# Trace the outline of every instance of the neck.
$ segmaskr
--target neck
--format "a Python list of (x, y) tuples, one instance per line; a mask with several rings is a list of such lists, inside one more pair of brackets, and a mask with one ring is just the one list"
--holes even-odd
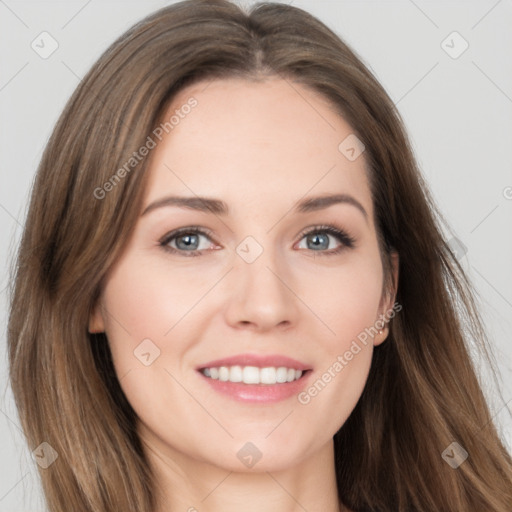
[(194, 459), (168, 445), (161, 446), (158, 440), (143, 434), (143, 441), (148, 459), (156, 479), (157, 504), (155, 512), (181, 511), (186, 512), (240, 512), (259, 512), (263, 510), (278, 510), (282, 512), (304, 512), (304, 510), (321, 510), (327, 512), (347, 512), (339, 503), (337, 490), (334, 459), (334, 448), (332, 440), (308, 458), (300, 461), (292, 467), (273, 471), (271, 467), (256, 471), (257, 465), (245, 472), (237, 472), (217, 466), (208, 462)]

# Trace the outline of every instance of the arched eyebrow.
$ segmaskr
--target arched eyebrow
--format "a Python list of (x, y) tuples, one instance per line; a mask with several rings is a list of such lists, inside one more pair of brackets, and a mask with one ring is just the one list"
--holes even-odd
[[(195, 196), (166, 196), (151, 203), (142, 211), (141, 217), (156, 209), (164, 207), (176, 207), (190, 209), (197, 211), (217, 214), (215, 215), (225, 216), (229, 215), (229, 207), (224, 201), (215, 198)], [(318, 196), (306, 198), (299, 201), (294, 207), (293, 212), (298, 213), (307, 213), (325, 209), (336, 204), (348, 204), (357, 208), (363, 215), (368, 223), (368, 214), (362, 204), (352, 196), (348, 194), (327, 194)]]
[(348, 194), (328, 194), (304, 199), (297, 203), (294, 210), (299, 213), (304, 213), (321, 210), (329, 207), (335, 204), (348, 204), (357, 208), (363, 215), (367, 223), (368, 221), (368, 214), (362, 204), (352, 196)]

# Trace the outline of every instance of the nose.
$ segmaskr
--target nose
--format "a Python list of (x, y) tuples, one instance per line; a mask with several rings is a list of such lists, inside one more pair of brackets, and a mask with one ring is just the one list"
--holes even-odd
[(290, 272), (285, 270), (282, 261), (278, 261), (271, 248), (266, 248), (255, 261), (249, 263), (235, 253), (235, 264), (233, 270), (229, 273), (230, 281), (228, 285), (230, 289), (229, 298), (225, 313), (226, 320), (229, 325), (238, 329), (251, 329), (257, 331), (267, 331), (275, 328), (286, 329), (295, 324), (299, 317), (298, 305), (299, 299), (294, 288), (293, 278)]

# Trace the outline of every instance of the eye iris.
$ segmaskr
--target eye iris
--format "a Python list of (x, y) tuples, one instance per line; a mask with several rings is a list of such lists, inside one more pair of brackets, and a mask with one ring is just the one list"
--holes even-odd
[[(198, 236), (195, 234), (187, 234), (176, 237), (176, 244), (179, 249), (189, 250), (192, 249), (197, 249), (198, 241)], [(179, 241), (181, 240), (185, 240), (185, 245), (181, 247), (180, 246)], [(190, 242), (192, 238), (195, 238), (194, 242)]]
[[(189, 252), (196, 251), (200, 241), (200, 237), (206, 235), (193, 231), (186, 231), (188, 232), (176, 233), (161, 245), (167, 245), (174, 241), (177, 250)], [(309, 249), (314, 249), (316, 253), (319, 249), (322, 251), (328, 249), (330, 232), (325, 230), (316, 230), (304, 235), (307, 241), (307, 245)], [(342, 237), (341, 233), (336, 232), (336, 236), (341, 242)], [(348, 242), (344, 242), (346, 246), (351, 246), (350, 238)]]
[[(308, 236), (308, 241), (312, 241), (314, 240), (316, 245), (312, 246), (318, 248), (327, 249), (329, 244), (329, 239), (327, 234), (323, 234), (319, 235), (315, 233)], [(320, 243), (320, 245), (316, 244), (317, 241), (318, 243), (318, 240), (322, 240), (323, 239), (324, 244)]]

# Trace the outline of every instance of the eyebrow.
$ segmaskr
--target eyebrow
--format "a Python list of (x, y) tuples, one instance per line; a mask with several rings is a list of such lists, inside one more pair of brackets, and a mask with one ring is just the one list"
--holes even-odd
[[(229, 207), (224, 201), (214, 198), (194, 196), (196, 197), (178, 196), (167, 196), (150, 203), (144, 210), (140, 216), (146, 215), (150, 212), (163, 207), (179, 207), (207, 213), (210, 212), (218, 215), (225, 216), (229, 214)], [(368, 222), (368, 215), (365, 209), (359, 201), (349, 194), (328, 194), (304, 199), (297, 203), (293, 211), (297, 213), (307, 213), (325, 209), (335, 204), (348, 204), (357, 208), (363, 215)]]

